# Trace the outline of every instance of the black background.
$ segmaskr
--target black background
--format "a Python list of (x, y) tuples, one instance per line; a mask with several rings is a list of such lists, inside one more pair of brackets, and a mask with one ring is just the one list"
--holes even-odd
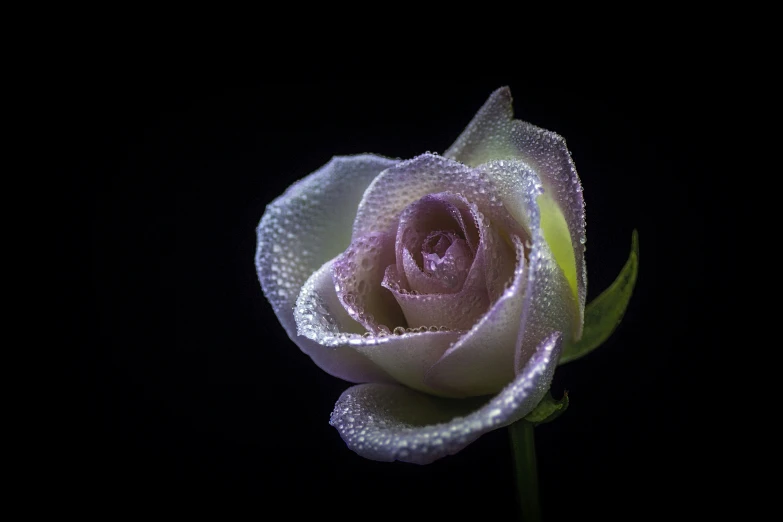
[(509, 84), (514, 95), (516, 116), (565, 136), (581, 177), (587, 208), (588, 301), (609, 286), (626, 260), (634, 227), (640, 234), (640, 276), (626, 318), (609, 341), (587, 358), (558, 368), (553, 387), (556, 396), (568, 389), (572, 406), (559, 420), (536, 429), (543, 510), (548, 521), (587, 515), (624, 520), (638, 513), (698, 513), (704, 508), (695, 486), (710, 480), (709, 450), (701, 432), (697, 409), (704, 345), (696, 340), (703, 312), (696, 299), (708, 278), (703, 260), (709, 217), (695, 192), (706, 176), (694, 153), (693, 130), (702, 116), (700, 92), (674, 71), (577, 75), (567, 81), (535, 82), (522, 73), (459, 81), (336, 74), (332, 67), (292, 83), (240, 82), (229, 76), (138, 68), (96, 76), (61, 89), (49, 115), (66, 171), (56, 187), (71, 201), (72, 234), (55, 246), (83, 253), (60, 261), (91, 306), (66, 328), (80, 340), (71, 380), (77, 393), (67, 398), (60, 434), (64, 449), (53, 466), (69, 499), (97, 496), (135, 504), (153, 499), (204, 499), (227, 494), (252, 498), (258, 514), (280, 509), (292, 516), (342, 513), (444, 520), (475, 512), (493, 516), (514, 515), (516, 507), (507, 430), (486, 434), (460, 453), (427, 466), (368, 461), (349, 451), (328, 421), (335, 399), (350, 385), (323, 372), (287, 338), (262, 293), (254, 270), (255, 228), (267, 204), (294, 181), (317, 169), (335, 155), (369, 152), (404, 158), (449, 147), (494, 88)]

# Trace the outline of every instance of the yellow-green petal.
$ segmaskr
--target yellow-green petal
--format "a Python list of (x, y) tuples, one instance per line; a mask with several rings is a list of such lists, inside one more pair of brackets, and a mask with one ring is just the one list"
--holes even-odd
[(576, 300), (578, 300), (577, 277), (575, 255), (570, 231), (562, 211), (559, 206), (549, 194), (546, 192), (537, 198), (541, 214), (541, 225), (544, 237), (548, 244), (557, 263), (563, 271)]

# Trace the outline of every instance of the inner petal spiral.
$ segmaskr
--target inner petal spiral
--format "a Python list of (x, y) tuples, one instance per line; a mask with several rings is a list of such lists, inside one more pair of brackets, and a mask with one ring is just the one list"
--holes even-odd
[(432, 231), (422, 244), (422, 251), (423, 271), (425, 275), (443, 284), (447, 291), (454, 292), (462, 288), (473, 260), (473, 255), (465, 240), (453, 231)]

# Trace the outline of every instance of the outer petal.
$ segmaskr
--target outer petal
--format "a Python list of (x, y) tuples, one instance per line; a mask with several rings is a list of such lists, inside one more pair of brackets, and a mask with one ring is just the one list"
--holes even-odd
[[(345, 350), (338, 349), (326, 351), (310, 340), (297, 336), (293, 312), (295, 302), (305, 281), (326, 262), (344, 250), (350, 242), (351, 227), (359, 203), (366, 188), (381, 171), (399, 162), (394, 160), (372, 155), (359, 155), (350, 157), (336, 157), (320, 169), (292, 186), (268, 206), (257, 228), (258, 241), (255, 262), (261, 286), (275, 313), (291, 339), (323, 369), (333, 375), (354, 382), (374, 381), (383, 378), (384, 373), (365, 358), (346, 354)], [(350, 363), (343, 364), (343, 357), (350, 357)]]
[(541, 228), (541, 212), (537, 203), (544, 189), (539, 179), (527, 165), (518, 161), (494, 161), (480, 167), (509, 195), (515, 206), (508, 205), (511, 214), (524, 213), (524, 220), (531, 234), (528, 256), (528, 267), (521, 324), (514, 365), (515, 371), (520, 372), (540, 342), (554, 331), (562, 332), (569, 339), (574, 337), (574, 332), (581, 331), (582, 323), (578, 318), (577, 305), (566, 277), (556, 261)]
[(564, 139), (557, 134), (513, 118), (512, 96), (508, 86), (495, 91), (451, 147), (445, 152), (444, 156), (475, 166), (494, 160), (521, 160), (531, 167), (540, 178), (545, 190), (554, 200), (562, 212), (571, 235), (571, 245), (574, 253), (576, 285), (579, 306), (580, 328), (574, 335), (580, 336), (584, 313), (587, 280), (584, 256), (586, 240), (584, 202), (581, 184)]
[(449, 392), (424, 384), (424, 374), (459, 337), (460, 333), (452, 331), (406, 331), (400, 328), (391, 334), (365, 332), (363, 327), (354, 321), (339, 301), (332, 277), (334, 260), (328, 262), (306, 282), (296, 303), (295, 318), (299, 333), (307, 341), (313, 343), (312, 351), (314, 360), (324, 359), (331, 353), (340, 353), (335, 358), (338, 371), (354, 364), (357, 359), (373, 365), (377, 370), (374, 382), (397, 382), (428, 393), (449, 397)]
[(554, 331), (558, 331), (569, 337), (577, 327), (575, 300), (563, 272), (557, 264), (541, 231), (541, 220), (537, 200), (543, 191), (541, 184), (533, 171), (521, 162), (497, 161), (479, 167), (504, 194), (507, 210), (526, 226), (532, 237), (528, 245), (527, 266), (523, 266), (525, 250), (520, 239), (512, 238), (516, 246), (518, 263), (511, 283), (486, 315), (456, 344), (445, 353), (443, 357), (427, 374), (426, 383), (469, 396), (495, 392), (512, 379), (515, 372), (520, 372), (538, 345)]
[(508, 425), (524, 417), (540, 402), (549, 388), (561, 350), (561, 334), (554, 333), (542, 343), (523, 371), (498, 395), (482, 405), (486, 399), (449, 400), (436, 398), (398, 386), (379, 384), (367, 384), (355, 386), (345, 391), (337, 401), (330, 422), (338, 431), (351, 450), (366, 458), (382, 461), (397, 460), (419, 464), (427, 464), (445, 456), (458, 452), (485, 433)]

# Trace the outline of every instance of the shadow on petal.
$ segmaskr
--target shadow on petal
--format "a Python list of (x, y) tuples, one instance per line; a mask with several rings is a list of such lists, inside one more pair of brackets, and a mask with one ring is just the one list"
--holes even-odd
[(561, 352), (562, 336), (556, 332), (549, 336), (540, 346), (523, 371), (494, 398), (482, 397), (458, 400), (437, 398), (396, 385), (368, 384), (355, 386), (345, 391), (338, 400), (330, 420), (350, 449), (365, 458), (381, 461), (400, 461), (418, 464), (427, 464), (461, 450), (487, 432), (506, 426), (524, 417), (540, 402), (549, 388)]

